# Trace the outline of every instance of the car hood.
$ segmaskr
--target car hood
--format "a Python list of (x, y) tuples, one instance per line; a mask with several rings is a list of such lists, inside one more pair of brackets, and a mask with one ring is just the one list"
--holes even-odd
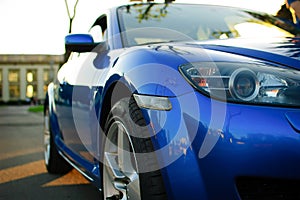
[(263, 39), (236, 39), (218, 40), (196, 43), (197, 45), (201, 45), (203, 48), (218, 51), (230, 53), (237, 55), (247, 56), (248, 57), (271, 62), (288, 66), (293, 68), (300, 69), (300, 38), (265, 38)]

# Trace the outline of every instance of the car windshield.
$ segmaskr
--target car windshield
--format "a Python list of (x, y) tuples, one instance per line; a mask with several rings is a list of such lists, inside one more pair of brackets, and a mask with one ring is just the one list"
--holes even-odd
[(174, 4), (138, 4), (134, 5), (124, 6), (118, 8), (118, 15), (124, 47), (154, 43), (178, 41), (196, 40), (198, 41), (214, 39), (244, 38), (283, 37), (293, 37), (300, 32), (293, 25), (267, 14), (236, 8), (208, 5)]

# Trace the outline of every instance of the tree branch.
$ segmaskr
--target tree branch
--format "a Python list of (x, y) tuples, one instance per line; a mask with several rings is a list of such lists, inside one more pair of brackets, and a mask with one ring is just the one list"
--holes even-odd
[(78, 4), (79, 0), (76, 0), (73, 10), (73, 16), (71, 16), (67, 0), (65, 0), (65, 4), (66, 6), (67, 12), (69, 19), (69, 33), (73, 32), (72, 31), (72, 24), (74, 17), (75, 19), (76, 12), (76, 8)]

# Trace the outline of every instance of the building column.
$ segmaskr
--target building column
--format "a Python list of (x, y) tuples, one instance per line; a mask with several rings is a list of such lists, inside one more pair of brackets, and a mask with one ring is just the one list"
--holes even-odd
[(43, 88), (44, 84), (44, 80), (43, 76), (44, 74), (43, 67), (37, 67), (37, 97), (40, 101), (40, 99), (44, 99), (45, 98), (44, 96), (44, 92)]
[(20, 67), (20, 99), (22, 100), (26, 100), (26, 93), (27, 89), (26, 87), (27, 83), (26, 72), (26, 68), (24, 67)]
[(3, 96), (3, 100), (4, 102), (8, 102), (9, 100), (9, 88), (8, 73), (8, 69), (9, 68), (6, 67), (2, 68), (3, 78), (2, 76), (3, 80), (3, 92), (2, 90), (3, 94), (2, 92)]

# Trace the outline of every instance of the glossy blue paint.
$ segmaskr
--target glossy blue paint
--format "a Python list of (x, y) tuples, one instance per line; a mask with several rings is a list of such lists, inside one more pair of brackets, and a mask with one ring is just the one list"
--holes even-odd
[[(172, 199), (183, 199), (187, 192), (197, 194), (204, 186), (205, 190), (198, 195), (207, 194), (208, 199), (216, 199), (220, 198), (219, 193), (236, 198), (238, 198), (238, 194), (234, 186), (234, 182), (237, 176), (255, 176), (292, 179), (299, 179), (298, 166), (300, 162), (300, 154), (299, 150), (300, 140), (300, 135), (293, 128), (285, 117), (286, 113), (294, 112), (299, 109), (288, 109), (256, 106), (252, 107), (245, 105), (226, 104), (226, 115), (225, 122), (223, 127), (211, 127), (211, 120), (215, 120), (208, 114), (204, 114), (200, 116), (197, 133), (192, 143), (187, 145), (189, 147), (187, 153), (181, 157), (169, 166), (164, 169), (165, 175), (176, 174), (176, 178), (172, 177), (167, 177), (173, 180), (171, 185), (176, 188), (172, 188)], [(199, 154), (204, 144), (204, 137), (208, 131), (216, 138), (217, 142), (210, 153), (201, 159)], [(157, 136), (156, 142), (159, 142), (158, 150), (170, 142), (163, 140), (165, 133), (177, 133), (177, 130), (167, 131), (178, 128), (171, 124), (161, 131), (162, 136)], [(199, 101), (206, 106), (199, 105), (200, 113), (211, 113), (210, 100), (198, 95)], [(190, 137), (192, 127), (197, 125), (197, 120), (190, 117), (185, 117), (186, 123), (190, 126), (186, 133), (179, 132), (182, 136), (176, 135), (180, 138), (185, 137)], [(167, 152), (164, 156), (164, 160), (171, 159)], [(194, 172), (187, 178), (187, 174), (194, 170), (199, 173)], [(175, 140), (176, 136), (169, 136), (167, 137)], [(181, 184), (183, 182), (193, 183), (187, 185)], [(227, 180), (225, 185), (222, 180)]]
[(92, 36), (88, 34), (70, 34), (65, 37), (65, 44), (92, 44), (94, 41)]
[[(273, 179), (300, 180), (299, 166), (300, 162), (300, 137), (299, 108), (260, 105), (246, 102), (240, 103), (231, 103), (216, 100), (196, 90), (178, 71), (179, 66), (189, 63), (218, 62), (262, 63), (280, 67), (286, 70), (290, 68), (299, 69), (299, 41), (295, 39), (255, 40), (249, 39), (210, 40), (205, 42), (187, 41), (141, 45), (125, 48), (117, 13), (117, 9), (113, 8), (106, 13), (107, 21), (108, 49), (98, 52), (85, 52), (70, 58), (59, 71), (56, 81), (50, 85), (48, 89), (51, 125), (56, 144), (60, 152), (95, 183), (97, 187), (102, 188), (102, 179), (100, 163), (103, 155), (103, 145), (104, 141), (103, 126), (106, 122), (109, 109), (120, 98), (133, 93), (152, 96), (161, 96), (168, 97), (173, 107), (170, 111), (160, 111), (148, 109), (142, 109), (156, 153), (169, 199), (241, 199), (238, 189), (236, 180), (240, 177), (260, 177)], [(66, 36), (66, 44), (93, 44), (93, 38), (85, 33)], [(73, 63), (82, 63), (81, 67)]]

